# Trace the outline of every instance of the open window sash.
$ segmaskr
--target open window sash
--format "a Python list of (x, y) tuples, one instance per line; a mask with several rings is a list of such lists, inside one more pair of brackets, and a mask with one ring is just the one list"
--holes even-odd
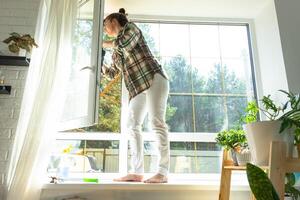
[(103, 16), (104, 0), (79, 0), (78, 12), (74, 31), (73, 40), (72, 65), (72, 69), (70, 75), (65, 75), (68, 80), (68, 85), (66, 91), (66, 98), (64, 103), (60, 126), (60, 130), (68, 130), (91, 126), (92, 125), (98, 122), (98, 113), (99, 89), (97, 85), (100, 81), (100, 77), (98, 76), (100, 73), (101, 53), (102, 53), (100, 44), (102, 44)]

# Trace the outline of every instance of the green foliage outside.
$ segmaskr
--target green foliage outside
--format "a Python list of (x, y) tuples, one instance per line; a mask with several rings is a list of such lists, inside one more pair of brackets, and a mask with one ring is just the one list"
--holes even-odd
[[(121, 108), (121, 81), (118, 81), (113, 85), (111, 89), (105, 96), (106, 97), (99, 97), (99, 106), (98, 110), (99, 116), (99, 120), (98, 124), (94, 125), (95, 126), (84, 128), (87, 130), (85, 131), (98, 132), (100, 131), (103, 132), (120, 133)], [(102, 89), (111, 81), (108, 77), (104, 76), (101, 78), (100, 87)]]

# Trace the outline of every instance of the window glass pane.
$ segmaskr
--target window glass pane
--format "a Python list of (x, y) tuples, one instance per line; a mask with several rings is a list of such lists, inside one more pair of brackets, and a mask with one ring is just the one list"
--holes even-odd
[(211, 70), (208, 76), (206, 86), (206, 93), (212, 93), (223, 94), (224, 92), (224, 73), (223, 68), (221, 64), (222, 63), (215, 63), (213, 67), (213, 70)]
[(247, 27), (245, 26), (236, 26), (233, 25), (229, 26), (219, 26), (220, 36), (220, 42), (221, 56), (224, 58), (240, 58), (243, 56), (249, 57), (249, 52), (248, 54), (249, 48), (248, 44)]
[(62, 171), (70, 173), (103, 173), (118, 172), (119, 160), (119, 141), (107, 141), (85, 140), (56, 140), (56, 147), (51, 155), (49, 164), (47, 169), (48, 173), (55, 173), (58, 177), (62, 175)]
[(189, 32), (189, 25), (177, 24), (160, 24), (160, 55), (163, 56), (173, 56), (171, 57), (178, 56), (189, 57), (190, 50), (189, 43), (189, 37), (190, 39)]
[(218, 132), (223, 128), (224, 124), (224, 105), (223, 98), (219, 97), (195, 97), (195, 118), (196, 122), (195, 124), (196, 128), (196, 132), (209, 132), (213, 133)]
[[(215, 143), (211, 142), (170, 142), (170, 173), (220, 173), (221, 166), (220, 159), (221, 154), (221, 150)], [(145, 173), (153, 173), (157, 172), (158, 166), (158, 154), (157, 149), (156, 142), (152, 141), (144, 141), (144, 169)], [(130, 154), (128, 150), (128, 167), (130, 170)]]
[(192, 89), (191, 72), (191, 68), (190, 64), (189, 59), (181, 56), (176, 56), (178, 57), (162, 57), (162, 62), (163, 66), (166, 71), (170, 81), (170, 93), (179, 93), (177, 92), (184, 93), (191, 93)]
[(228, 118), (228, 128), (236, 128), (236, 127), (239, 123), (240, 117), (244, 114), (245, 110), (246, 105), (247, 107), (247, 97), (227, 97), (226, 99)]
[(193, 126), (192, 105), (192, 97), (190, 96), (175, 96), (171, 95), (169, 98), (168, 102), (169, 106), (169, 115), (167, 115), (167, 124), (169, 125), (170, 131), (171, 132), (193, 132)]
[(244, 62), (243, 60), (235, 59), (224, 59), (223, 62), (224, 78), (225, 92), (228, 93), (247, 94), (246, 81), (250, 77), (246, 77)]
[(173, 173), (220, 173), (221, 164), (220, 161), (220, 153), (221, 155), (220, 149), (215, 143), (193, 142), (170, 142), (170, 172)]
[(141, 30), (145, 39), (147, 42), (148, 46), (150, 49), (152, 53), (155, 57), (159, 56), (160, 43), (159, 42), (159, 24), (153, 23), (136, 23), (137, 25)]
[[(144, 144), (144, 172), (147, 173), (153, 173), (157, 172), (158, 162), (158, 153), (157, 149), (156, 142), (150, 141), (145, 141)], [(130, 163), (131, 156), (130, 151), (128, 148), (128, 169), (130, 169), (131, 168)]]
[(121, 90), (122, 86), (121, 83), (121, 79), (112, 80), (107, 77), (102, 76), (100, 83), (101, 90), (99, 94), (98, 115), (98, 119), (99, 117), (98, 123), (92, 126), (88, 127), (79, 128), (71, 131), (72, 132), (97, 132), (116, 133), (120, 133), (121, 131)]
[(218, 67), (220, 63), (220, 59), (202, 58), (193, 58), (191, 59), (191, 63), (193, 70), (193, 92), (196, 93), (221, 93), (221, 86), (220, 88), (221, 83), (219, 79), (217, 79), (221, 77), (217, 75), (221, 72), (217, 72), (217, 67)]
[[(96, 109), (91, 106), (96, 99), (89, 98), (94, 95), (94, 91), (88, 89), (95, 87), (95, 74), (88, 69), (83, 69), (94, 65), (92, 59), (93, 34), (93, 13), (94, 1), (92, 0), (86, 4), (78, 7), (76, 19), (74, 23), (74, 27), (72, 37), (72, 66), (70, 70), (70, 74), (65, 74), (66, 79), (69, 81), (65, 88), (66, 98), (64, 102), (62, 102), (64, 105), (61, 120), (61, 130), (66, 130), (79, 127), (91, 125), (95, 120), (88, 116)], [(85, 15), (82, 14), (86, 11)], [(61, 52), (63, 54), (65, 53)]]
[[(99, 111), (98, 113), (99, 123), (91, 127), (86, 128), (87, 131), (100, 132), (116, 133), (120, 133), (121, 131), (121, 96), (121, 90), (122, 86), (121, 79), (115, 81), (107, 78), (108, 77), (102, 77), (100, 84), (102, 89), (100, 93), (99, 102)], [(106, 92), (103, 91), (108, 91)]]
[(216, 59), (220, 58), (219, 41), (219, 37), (218, 26), (214, 25), (191, 25), (190, 28), (191, 41), (190, 43), (191, 53), (191, 57), (194, 58), (200, 58), (198, 57), (205, 58)]

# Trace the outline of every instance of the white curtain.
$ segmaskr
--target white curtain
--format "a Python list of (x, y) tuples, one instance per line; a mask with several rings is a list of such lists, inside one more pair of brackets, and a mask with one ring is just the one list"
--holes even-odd
[(7, 180), (8, 193), (7, 200), (36, 200), (40, 198), (41, 188), (46, 171), (47, 163), (55, 137), (65, 96), (64, 90), (71, 66), (72, 52), (72, 45), (71, 41), (77, 8), (77, 0), (41, 0), (35, 37), (36, 41), (39, 46), (32, 52), (31, 61), (26, 82), (14, 144)]

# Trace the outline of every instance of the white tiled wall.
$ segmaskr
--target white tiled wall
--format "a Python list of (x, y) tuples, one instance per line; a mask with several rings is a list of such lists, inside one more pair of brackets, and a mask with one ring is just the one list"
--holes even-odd
[(6, 48), (6, 44), (2, 43), (3, 40), (8, 37), (10, 32), (17, 32), (21, 34), (29, 34), (34, 35), (38, 7), (39, 7), (39, 0), (0, 0), (0, 50), (2, 51)]
[[(8, 165), (9, 160), (19, 114), (20, 108), (28, 67), (8, 66), (0, 66), (1, 76), (5, 77), (4, 81), (6, 85), (12, 85), (12, 90), (11, 95), (6, 95), (0, 94), (0, 200), (4, 199), (5, 189), (5, 183)], [(29, 34), (34, 35), (39, 5), (40, 0), (0, 0), (0, 51), (7, 52), (7, 45), (1, 42), (10, 35), (8, 34), (12, 32), (17, 32), (21, 34)]]

